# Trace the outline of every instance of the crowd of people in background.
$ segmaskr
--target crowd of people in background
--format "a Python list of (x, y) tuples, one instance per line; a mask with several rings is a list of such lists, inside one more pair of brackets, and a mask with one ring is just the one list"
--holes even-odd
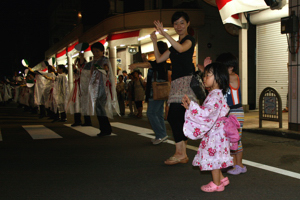
[[(147, 116), (156, 136), (151, 141), (155, 146), (168, 139), (165, 123), (165, 116), (170, 125), (175, 143), (175, 152), (163, 162), (167, 165), (183, 164), (189, 161), (186, 150), (188, 138), (195, 139), (202, 139), (196, 156), (193, 161), (193, 166), (199, 166), (201, 170), (208, 170), (212, 172), (213, 181), (201, 187), (204, 192), (222, 192), (229, 183), (228, 177), (223, 177), (222, 170), (232, 167), (227, 173), (235, 175), (247, 172), (247, 168), (242, 163), (243, 148), (241, 142), (244, 113), (241, 103), (240, 79), (237, 74), (238, 64), (236, 57), (229, 53), (221, 54), (214, 63), (208, 58), (204, 60), (204, 65), (198, 65), (199, 70), (203, 73), (203, 80), (207, 90), (208, 98), (199, 100), (189, 85), (195, 71), (195, 66), (191, 60), (194, 53), (195, 39), (187, 32), (190, 24), (189, 16), (184, 12), (176, 12), (172, 17), (172, 23), (180, 39), (176, 42), (164, 29), (162, 22), (154, 21), (156, 31), (166, 39), (171, 45), (170, 49), (165, 42), (158, 41), (154, 31), (151, 35), (155, 57), (155, 61), (148, 61), (144, 56), (144, 62), (130, 64), (131, 74), (124, 70), (121, 74), (114, 75), (109, 59), (104, 56), (104, 47), (99, 41), (90, 46), (94, 57), (92, 61), (87, 62), (81, 53), (73, 65), (74, 79), (73, 88), (69, 88), (67, 75), (68, 71), (64, 65), (58, 65), (56, 69), (52, 66), (47, 65), (47, 72), (29, 70), (22, 76), (15, 74), (12, 80), (2, 81), (0, 87), (0, 102), (5, 103), (12, 101), (16, 102), (27, 111), (38, 113), (40, 118), (47, 117), (53, 121), (67, 122), (67, 113), (74, 114), (74, 123), (70, 126), (92, 126), (91, 116), (97, 116), (100, 129), (98, 136), (110, 135), (112, 130), (109, 120), (115, 114), (122, 116), (126, 114), (125, 109), (128, 105), (129, 111), (128, 116), (139, 118), (143, 118), (143, 105), (148, 102)], [(230, 151), (229, 136), (224, 132), (223, 127), (225, 123), (223, 117), (234, 115), (240, 124), (238, 148)], [(153, 90), (151, 81), (171, 81), (171, 87), (168, 100), (154, 100), (152, 94)], [(138, 68), (148, 68), (148, 74), (145, 79)], [(170, 58), (171, 64), (165, 62)], [(84, 124), (81, 118), (84, 117)]]

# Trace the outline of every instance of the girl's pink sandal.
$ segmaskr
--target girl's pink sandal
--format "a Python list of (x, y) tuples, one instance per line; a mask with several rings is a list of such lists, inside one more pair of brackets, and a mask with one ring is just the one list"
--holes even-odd
[(223, 184), (221, 182), (220, 186), (215, 185), (212, 180), (211, 182), (206, 185), (201, 186), (201, 190), (205, 192), (219, 192), (224, 191), (225, 188)]
[(229, 185), (230, 182), (229, 181), (228, 177), (223, 178), (221, 181), (220, 179), (220, 184), (224, 184), (222, 185), (225, 186)]

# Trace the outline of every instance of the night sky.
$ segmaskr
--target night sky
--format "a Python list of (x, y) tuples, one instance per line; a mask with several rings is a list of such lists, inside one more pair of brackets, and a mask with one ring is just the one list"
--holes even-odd
[(0, 78), (7, 77), (11, 77), (15, 71), (24, 70), (20, 61), (24, 58), (29, 61), (29, 66), (33, 67), (44, 59), (44, 53), (49, 47), (48, 31), (48, 17), (47, 19), (48, 11), (47, 5), (44, 1), (38, 0), (31, 0), (23, 1), (19, 0), (15, 1), (5, 1), (7, 0), (1, 2), (2, 4), (0, 8), (2, 31), (1, 35), (2, 37), (2, 50), (3, 56), (1, 56), (3, 61), (0, 67)]
[[(42, 0), (3, 0), (0, 7), (2, 38), (3, 49), (2, 50), (3, 54), (2, 59), (3, 61), (0, 67), (0, 79), (3, 79), (4, 76), (8, 77), (12, 77), (15, 71), (24, 71), (25, 68), (21, 65), (21, 60), (25, 58), (29, 63), (29, 67), (33, 67), (44, 60), (44, 55), (46, 50), (49, 49), (49, 16), (51, 10), (58, 0), (54, 0), (49, 2)], [(110, 5), (108, 0), (94, 1), (96, 0), (81, 0), (81, 5), (83, 16), (83, 23), (90, 27), (102, 21), (108, 14)], [(50, 2), (53, 5), (49, 5)]]

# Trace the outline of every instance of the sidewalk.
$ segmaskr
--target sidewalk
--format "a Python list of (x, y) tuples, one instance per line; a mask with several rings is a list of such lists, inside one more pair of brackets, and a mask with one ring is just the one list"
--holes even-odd
[[(257, 110), (250, 110), (249, 112), (245, 113), (244, 118), (245, 116), (245, 120), (243, 126), (243, 132), (249, 132), (267, 135), (283, 137), (300, 140), (300, 131), (296, 131), (288, 130), (288, 112), (286, 113), (282, 113), (282, 128), (279, 128), (279, 122), (270, 121), (264, 120), (262, 122), (262, 128), (259, 128), (259, 111)], [(143, 115), (145, 119), (146, 117), (147, 103), (144, 103), (143, 110)], [(126, 107), (126, 111), (128, 114), (129, 110), (128, 107)]]
[(257, 110), (251, 110), (247, 113), (245, 113), (245, 119), (243, 127), (243, 132), (250, 132), (275, 136), (285, 137), (295, 139), (299, 139), (300, 141), (300, 132), (296, 131), (288, 130), (288, 113), (282, 113), (282, 128), (279, 128), (279, 122), (276, 122), (264, 120), (262, 122), (262, 128), (259, 128), (259, 111)]

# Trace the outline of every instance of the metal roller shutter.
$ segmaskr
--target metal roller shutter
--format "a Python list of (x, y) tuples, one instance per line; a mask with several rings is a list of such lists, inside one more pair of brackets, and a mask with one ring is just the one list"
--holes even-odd
[(288, 48), (286, 35), (281, 33), (280, 21), (277, 22), (267, 24), (257, 25), (257, 45), (256, 43), (257, 49), (256, 55), (257, 57), (256, 64), (257, 68), (256, 83), (256, 107), (258, 110), (259, 104), (259, 97), (263, 89), (267, 87), (273, 87), (281, 95), (283, 109), (286, 105), (287, 100), (286, 96), (288, 91), (288, 73), (287, 69), (288, 57)]

